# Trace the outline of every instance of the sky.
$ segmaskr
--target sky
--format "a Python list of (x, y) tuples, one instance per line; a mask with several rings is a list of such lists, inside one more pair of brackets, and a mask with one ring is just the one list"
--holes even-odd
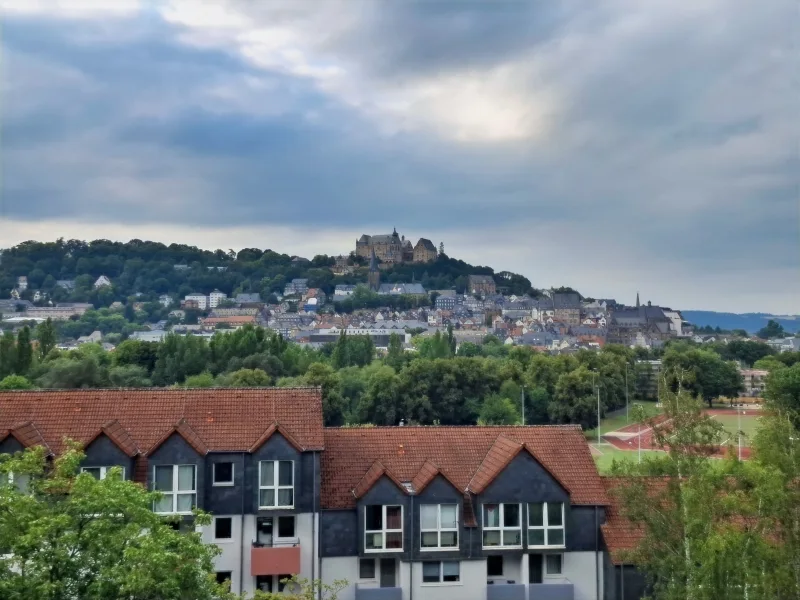
[(0, 248), (31, 239), (149, 239), (214, 248), (260, 247), (303, 256), (348, 253), (359, 235), (397, 231), (412, 239), (429, 238), (454, 258), (524, 274), (536, 288), (569, 285), (586, 295), (632, 303), (636, 296), (672, 308), (747, 312), (800, 313), (800, 13), (794, 0), (770, 0), (769, 6), (750, 0), (550, 0), (546, 2), (254, 0), (0, 0)]

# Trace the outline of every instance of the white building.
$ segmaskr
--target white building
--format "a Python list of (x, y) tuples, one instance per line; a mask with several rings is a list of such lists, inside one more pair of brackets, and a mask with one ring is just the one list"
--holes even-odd
[(112, 284), (110, 280), (107, 276), (101, 275), (94, 283), (94, 288), (97, 289), (103, 287), (111, 286)]
[(205, 310), (209, 307), (208, 296), (198, 293), (193, 293), (185, 296), (184, 300), (187, 302), (194, 302), (200, 310)]
[(209, 296), (209, 305), (211, 308), (215, 308), (223, 301), (227, 299), (227, 294), (217, 289), (214, 289)]

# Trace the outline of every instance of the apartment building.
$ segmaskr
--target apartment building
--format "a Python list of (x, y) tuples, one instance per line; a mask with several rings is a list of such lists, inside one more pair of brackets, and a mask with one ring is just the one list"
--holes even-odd
[(0, 392), (0, 454), (39, 444), (58, 455), (68, 437), (83, 444), (86, 455), (83, 468), (100, 478), (111, 466), (122, 466), (125, 477), (164, 493), (153, 509), (163, 515), (180, 515), (182, 527), (193, 527), (191, 511), (196, 506), (214, 515), (210, 526), (199, 528), (204, 540), (222, 549), (215, 563), (218, 579), (230, 579), (233, 592), (280, 591), (280, 580), (292, 574), (329, 583), (343, 578), (349, 582), (340, 600), (601, 600), (609, 566), (601, 531), (609, 501), (579, 426), (473, 427), (379, 427), (324, 428), (320, 388), (249, 388), (245, 389), (49, 390)]
[(352, 583), (340, 596), (341, 600), (600, 600), (603, 588), (603, 553), (599, 533), (608, 499), (579, 426), (493, 427), (459, 427), (326, 428), (322, 470), (320, 532), (320, 571), (324, 582), (345, 578)]
[(13, 453), (27, 446), (42, 445), (55, 455), (63, 450), (65, 437), (82, 443), (86, 457), (82, 468), (102, 478), (110, 467), (121, 466), (126, 477), (165, 494), (152, 509), (164, 515), (180, 515), (183, 527), (192, 527), (192, 510), (196, 507), (214, 514), (211, 526), (199, 528), (205, 541), (218, 545), (223, 552), (214, 560), (218, 579), (231, 579), (231, 590), (251, 594), (256, 589), (279, 591), (279, 580), (292, 574), (312, 579), (319, 576), (317, 541), (321, 450), (324, 444), (321, 393), (316, 388), (250, 389), (191, 389), (30, 391), (0, 393), (0, 453)]

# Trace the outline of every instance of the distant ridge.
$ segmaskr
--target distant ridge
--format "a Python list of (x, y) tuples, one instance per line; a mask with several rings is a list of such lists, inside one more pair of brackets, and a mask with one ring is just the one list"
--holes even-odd
[(699, 327), (710, 326), (714, 328), (719, 327), (724, 330), (743, 329), (749, 333), (755, 333), (766, 325), (769, 319), (777, 321), (789, 333), (797, 333), (800, 329), (800, 315), (775, 315), (767, 313), (748, 313), (742, 314), (708, 311), (682, 310), (681, 313), (686, 320)]

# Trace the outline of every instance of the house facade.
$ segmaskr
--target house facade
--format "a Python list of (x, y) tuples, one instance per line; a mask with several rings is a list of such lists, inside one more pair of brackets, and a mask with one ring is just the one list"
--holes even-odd
[(434, 261), (438, 255), (438, 251), (431, 241), (425, 238), (420, 238), (416, 245), (412, 245), (411, 241), (402, 236), (394, 229), (391, 234), (363, 235), (356, 241), (355, 255), (369, 259), (373, 253), (383, 263), (391, 264), (412, 262), (417, 263), (424, 263)]
[(469, 275), (468, 277), (467, 294), (477, 295), (479, 294), (484, 296), (496, 294), (496, 285), (492, 275)]
[(164, 494), (152, 510), (179, 521), (178, 527), (195, 528), (191, 512), (195, 506), (213, 514), (212, 524), (197, 528), (205, 541), (222, 549), (214, 561), (218, 579), (230, 579), (233, 592), (252, 594), (253, 590), (280, 591), (280, 580), (293, 574), (327, 583), (343, 579), (349, 582), (339, 597), (346, 600), (602, 600), (609, 561), (602, 536), (609, 500), (579, 426), (471, 427), (370, 427), (324, 428), (320, 388), (249, 388), (243, 389), (40, 391), (0, 392), (0, 453), (16, 452), (27, 446), (42, 445), (53, 455), (63, 451), (67, 437), (82, 443), (86, 456), (82, 469), (101, 479), (113, 465), (123, 468), (123, 476)]

